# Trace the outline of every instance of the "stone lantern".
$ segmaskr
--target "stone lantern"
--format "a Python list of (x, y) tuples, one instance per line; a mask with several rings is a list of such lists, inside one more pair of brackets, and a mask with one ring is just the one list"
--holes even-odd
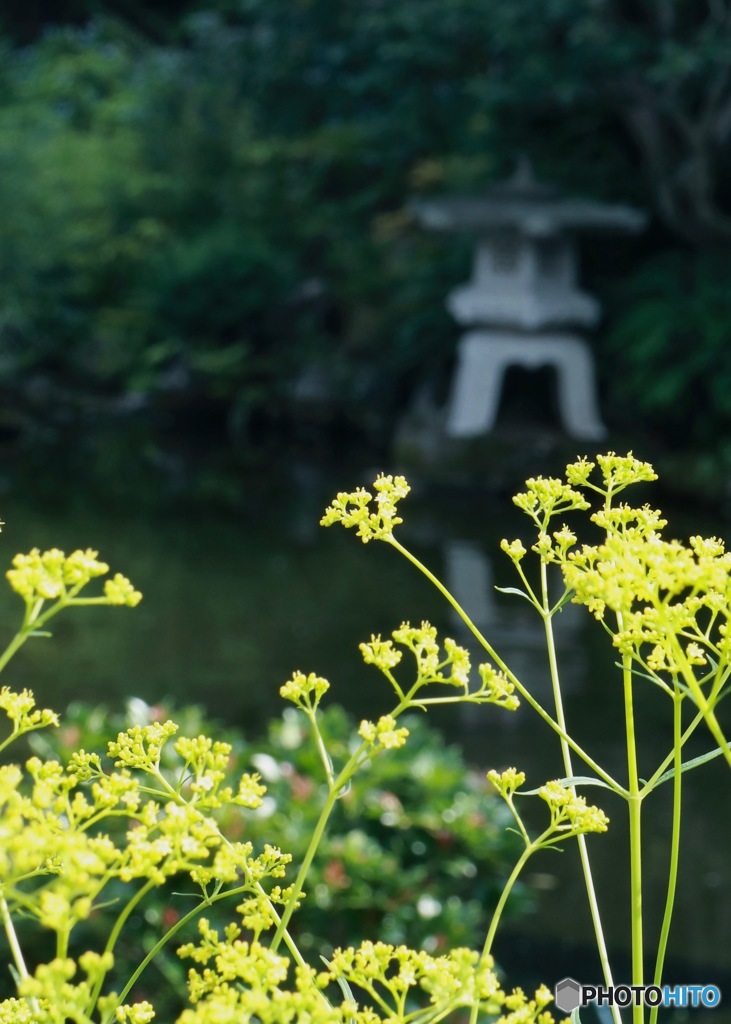
[(563, 198), (555, 187), (536, 181), (529, 164), (522, 160), (511, 180), (490, 187), (482, 196), (470, 198), (448, 197), (415, 201), (411, 209), (424, 228), (445, 232), (468, 231), (477, 237), (472, 280), (449, 294), (447, 306), (457, 322), (469, 329), (459, 341), (457, 368), (448, 409), (446, 435), (459, 439), (489, 433), (496, 420), (505, 370), (513, 363), (531, 369), (547, 365), (556, 368), (560, 414), (568, 435), (593, 441), (606, 435), (597, 404), (593, 360), (587, 342), (567, 329), (572, 327), (589, 328), (596, 324), (600, 313), (598, 301), (578, 288), (575, 236), (578, 231), (639, 232), (647, 221), (643, 213), (625, 206)]

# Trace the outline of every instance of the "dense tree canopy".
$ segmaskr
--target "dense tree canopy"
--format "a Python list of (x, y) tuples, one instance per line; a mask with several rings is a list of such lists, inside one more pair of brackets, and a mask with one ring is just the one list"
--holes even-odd
[[(26, 394), (90, 393), (147, 401), (162, 393), (202, 397), (242, 424), (256, 408), (284, 409), (295, 381), (315, 364), (325, 368), (331, 392), (366, 422), (388, 421), (425, 376), (443, 374), (457, 334), (443, 307), (444, 294), (467, 272), (469, 243), (435, 241), (418, 233), (407, 214), (408, 198), (423, 191), (473, 191), (510, 170), (518, 153), (529, 152), (539, 173), (574, 192), (635, 202), (656, 212), (656, 225), (631, 259), (595, 245), (588, 251), (591, 283), (609, 303), (611, 315), (600, 344), (612, 352), (609, 415), (629, 404), (676, 443), (685, 438), (708, 444), (729, 425), (723, 392), (731, 385), (731, 311), (724, 302), (706, 303), (729, 267), (731, 200), (725, 184), (731, 126), (731, 14), (724, 0), (539, 0), (487, 3), (482, 0), (346, 0), (218, 0), (203, 7), (177, 0), (151, 8), (133, 0), (69, 0), (51, 8), (37, 5), (5, 5), (7, 40), (0, 82), (0, 200), (3, 206), (0, 289), (4, 320), (0, 365), (6, 381), (21, 380)], [(665, 292), (686, 303), (685, 315), (659, 316)], [(690, 310), (706, 311), (702, 326)]]

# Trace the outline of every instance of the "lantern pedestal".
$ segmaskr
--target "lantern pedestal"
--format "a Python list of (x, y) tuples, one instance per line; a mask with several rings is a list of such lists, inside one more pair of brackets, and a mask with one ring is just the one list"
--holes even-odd
[(458, 363), (449, 404), (446, 425), (446, 433), (453, 438), (472, 438), (491, 431), (496, 423), (505, 371), (511, 364), (534, 370), (547, 365), (556, 369), (559, 406), (563, 426), (567, 434), (581, 440), (599, 440), (606, 436), (606, 429), (601, 421), (597, 404), (593, 362), (588, 346), (582, 339), (568, 334), (554, 333), (530, 337), (488, 330), (476, 330), (466, 334), (459, 340)]

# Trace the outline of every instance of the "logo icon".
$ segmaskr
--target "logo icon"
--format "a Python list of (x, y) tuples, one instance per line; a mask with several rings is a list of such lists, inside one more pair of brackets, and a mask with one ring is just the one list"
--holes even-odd
[(582, 1001), (581, 994), (581, 985), (575, 980), (571, 978), (564, 978), (556, 984), (554, 992), (555, 1005), (562, 1013), (570, 1013), (581, 1005)]

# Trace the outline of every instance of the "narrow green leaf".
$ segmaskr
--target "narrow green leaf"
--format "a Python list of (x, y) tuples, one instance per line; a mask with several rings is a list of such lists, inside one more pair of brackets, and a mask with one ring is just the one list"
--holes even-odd
[[(706, 753), (682, 763), (680, 770), (683, 773), (709, 761), (723, 754), (723, 748), (718, 747)], [(660, 776), (653, 786), (653, 789), (665, 782), (671, 779), (675, 776), (675, 768), (671, 768)]]
[(534, 603), (530, 596), (523, 591), (517, 588), (509, 587), (505, 588), (496, 586), (494, 589), (501, 593), (520, 596), (532, 604)]
[[(586, 776), (573, 776), (557, 780), (556, 781), (565, 788), (592, 785), (608, 789), (613, 791), (613, 787), (599, 778)], [(535, 795), (539, 793), (539, 789), (535, 789), (530, 791), (520, 790), (514, 795), (518, 796)]]
[[(342, 978), (335, 978), (335, 980), (342, 992), (346, 1002), (350, 1005), (357, 1007), (357, 1002), (347, 981)], [(321, 955), (320, 958), (327, 968), (330, 968), (330, 962), (325, 957)]]
[(565, 605), (572, 599), (576, 592), (572, 589), (567, 589), (562, 596), (559, 601), (555, 604), (551, 610), (551, 614), (562, 610)]

